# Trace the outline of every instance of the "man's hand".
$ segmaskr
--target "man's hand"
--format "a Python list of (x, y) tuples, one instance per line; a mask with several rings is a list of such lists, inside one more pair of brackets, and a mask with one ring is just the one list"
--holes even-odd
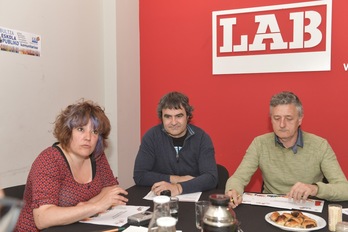
[(291, 189), (289, 193), (288, 192), (287, 197), (294, 199), (296, 201), (306, 200), (309, 196), (316, 196), (318, 192), (318, 187), (317, 185), (307, 184), (301, 182), (297, 182)]
[(177, 184), (169, 183), (165, 181), (161, 181), (156, 183), (152, 186), (151, 191), (153, 191), (156, 195), (160, 195), (162, 191), (166, 190), (170, 190), (171, 192), (171, 196), (173, 196), (180, 195), (182, 191), (182, 188), (180, 184)]
[(230, 205), (234, 208), (235, 208), (240, 204), (242, 203), (242, 197), (236, 190), (232, 189), (231, 189), (229, 190), (228, 190), (225, 194), (229, 196), (230, 198)]

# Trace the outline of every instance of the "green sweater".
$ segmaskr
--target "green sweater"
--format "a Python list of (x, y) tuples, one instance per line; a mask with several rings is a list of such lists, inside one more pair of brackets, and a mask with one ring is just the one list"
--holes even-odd
[[(303, 132), (303, 137), (304, 147), (299, 147), (296, 155), (292, 150), (284, 147), (275, 142), (275, 134), (272, 132), (256, 137), (249, 147), (241, 163), (235, 172), (228, 180), (226, 186), (226, 191), (230, 189), (234, 189), (243, 194), (245, 186), (249, 183), (252, 176), (259, 167), (262, 172), (264, 187), (263, 193), (287, 194), (296, 182), (300, 182), (310, 184), (314, 183), (318, 185), (318, 193), (316, 197), (332, 201), (341, 201), (348, 200), (348, 182), (338, 162), (335, 154), (327, 140), (313, 134)], [(328, 181), (329, 185), (322, 182), (324, 175)]]

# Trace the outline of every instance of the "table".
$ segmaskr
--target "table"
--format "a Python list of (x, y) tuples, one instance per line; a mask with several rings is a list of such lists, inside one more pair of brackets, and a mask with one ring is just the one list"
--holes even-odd
[[(235, 211), (237, 218), (241, 223), (241, 227), (244, 232), (255, 232), (259, 231), (264, 232), (277, 232), (282, 231), (278, 228), (273, 226), (267, 222), (266, 222), (264, 218), (267, 213), (278, 210), (285, 210), (283, 209), (242, 204), (235, 209)], [(179, 202), (179, 209), (178, 222), (176, 228), (185, 232), (200, 232), (195, 226), (195, 210), (193, 202)], [(78, 231), (91, 232), (100, 232), (107, 229), (116, 228), (111, 226), (105, 226), (81, 223), (75, 223), (70, 225), (53, 227), (43, 230), (46, 232), (74, 232)], [(153, 202), (142, 198), (150, 191), (150, 187), (133, 186), (127, 190), (128, 192), (129, 205), (150, 206), (151, 211), (153, 208)], [(323, 212), (321, 213), (309, 212), (321, 217), (327, 221), (328, 213), (327, 205), (332, 202), (325, 201)], [(202, 193), (200, 200), (208, 200), (210, 194), (217, 193), (223, 193), (223, 190), (211, 190)], [(343, 202), (334, 202), (342, 205), (344, 208), (348, 208), (348, 201)], [(328, 226), (320, 230), (316, 230), (316, 232), (328, 232)], [(348, 216), (343, 214), (343, 220), (348, 222)]]

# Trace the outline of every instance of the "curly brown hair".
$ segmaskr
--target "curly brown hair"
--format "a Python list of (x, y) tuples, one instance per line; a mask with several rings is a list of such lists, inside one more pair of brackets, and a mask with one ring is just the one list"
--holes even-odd
[(75, 128), (84, 126), (88, 124), (90, 119), (94, 128), (93, 129), (98, 131), (98, 141), (95, 149), (92, 154), (97, 157), (103, 153), (105, 149), (108, 145), (106, 141), (110, 133), (111, 127), (110, 122), (108, 118), (105, 114), (104, 109), (97, 104), (91, 101), (82, 99), (75, 104), (67, 106), (56, 118), (53, 134), (60, 144), (64, 150), (69, 148), (72, 134), (72, 130)]

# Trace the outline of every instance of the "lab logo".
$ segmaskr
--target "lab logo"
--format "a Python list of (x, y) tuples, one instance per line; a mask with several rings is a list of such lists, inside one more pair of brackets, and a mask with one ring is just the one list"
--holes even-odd
[(331, 70), (331, 30), (332, 8), (332, 0), (324, 0), (320, 1), (315, 1), (269, 6), (218, 11), (212, 12), (212, 44), (213, 74), (267, 73), (284, 72), (327, 71)]

